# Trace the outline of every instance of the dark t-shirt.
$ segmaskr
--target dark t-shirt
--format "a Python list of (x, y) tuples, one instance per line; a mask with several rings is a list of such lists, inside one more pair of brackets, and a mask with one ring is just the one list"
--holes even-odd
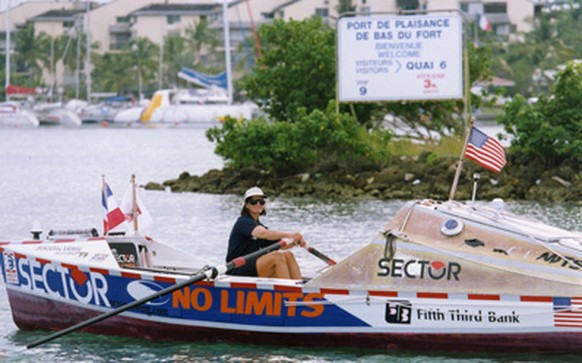
[[(227, 263), (228, 262), (238, 257), (244, 256), (274, 243), (277, 241), (262, 240), (252, 236), (252, 232), (258, 225), (268, 228), (260, 222), (254, 220), (249, 214), (244, 214), (238, 218), (233, 227), (229, 238), (228, 251), (226, 258)], [(251, 260), (239, 268), (231, 270), (228, 274), (247, 276), (257, 276), (256, 264), (256, 260)]]

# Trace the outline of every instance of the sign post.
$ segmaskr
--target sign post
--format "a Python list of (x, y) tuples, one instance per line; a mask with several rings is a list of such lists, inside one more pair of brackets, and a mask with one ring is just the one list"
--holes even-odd
[[(463, 52), (463, 24), (461, 12), (451, 10), (427, 15), (411, 13), (400, 15), (373, 14), (368, 16), (341, 17), (337, 23), (337, 90), (336, 111), (339, 116), (339, 102), (417, 101), (464, 99), (463, 117), (469, 125), (470, 109), (470, 87), (468, 58), (467, 51)], [(463, 150), (458, 164), (449, 199), (454, 198), (462, 166)]]

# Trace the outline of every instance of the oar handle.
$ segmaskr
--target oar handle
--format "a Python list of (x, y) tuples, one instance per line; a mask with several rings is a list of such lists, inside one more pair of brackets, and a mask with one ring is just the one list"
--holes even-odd
[(310, 246), (308, 246), (304, 248), (308, 249), (306, 250), (309, 252), (322, 260), (331, 266), (336, 264), (336, 261), (322, 253), (316, 249)]
[(197, 273), (187, 280), (168, 287), (153, 294), (125, 305), (72, 326), (40, 339), (28, 345), (27, 348), (30, 349), (42, 344), (91, 325), (123, 312), (141, 305), (147, 302), (205, 279), (215, 278), (219, 275), (227, 272), (236, 267), (242, 266), (251, 260), (284, 247), (289, 243), (284, 241), (280, 241), (276, 243), (247, 255), (237, 258), (224, 265), (216, 267), (210, 267), (206, 268), (202, 271)]
[(239, 257), (232, 260), (225, 265), (226, 270), (224, 272), (220, 271), (220, 273), (224, 273), (236, 268), (240, 267), (246, 264), (248, 261), (253, 260), (264, 255), (279, 249), (286, 247), (289, 243), (281, 239), (280, 241), (261, 249), (251, 253), (244, 256)]

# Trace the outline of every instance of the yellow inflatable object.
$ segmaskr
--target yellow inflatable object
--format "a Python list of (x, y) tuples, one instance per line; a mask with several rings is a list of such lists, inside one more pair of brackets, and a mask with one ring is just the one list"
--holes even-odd
[(149, 105), (148, 106), (141, 115), (140, 120), (142, 122), (149, 122), (151, 118), (152, 115), (157, 108), (161, 106), (162, 102), (163, 95), (160, 93), (155, 93)]

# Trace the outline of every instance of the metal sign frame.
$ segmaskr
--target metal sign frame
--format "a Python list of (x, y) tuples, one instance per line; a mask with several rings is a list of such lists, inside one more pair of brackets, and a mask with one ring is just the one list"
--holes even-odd
[[(463, 118), (468, 128), (466, 131), (466, 139), (458, 161), (454, 179), (450, 191), (449, 200), (453, 200), (455, 195), (463, 163), (463, 159), (468, 138), (472, 125), (470, 109), (471, 96), (470, 89), (468, 50), (466, 48), (467, 41), (466, 36), (466, 32), (462, 32), (466, 19), (465, 13), (457, 9), (444, 10), (426, 11), (411, 11), (389, 12), (373, 12), (366, 14), (368, 19), (372, 19), (376, 16), (382, 15), (399, 16), (408, 16), (416, 14), (438, 13), (443, 14), (450, 13), (457, 13), (461, 18), (460, 30), (462, 34), (460, 38), (462, 55), (462, 60), (459, 64), (463, 67), (460, 69), (462, 92), (461, 90), (462, 97), (446, 98), (396, 99), (381, 99), (385, 102), (391, 101), (395, 102), (402, 101), (441, 101), (453, 99), (455, 100), (462, 99), (464, 100)], [(336, 22), (336, 56), (337, 60), (336, 69), (336, 113), (338, 118), (340, 113), (340, 84), (339, 80), (340, 74), (340, 66), (339, 51), (340, 53), (339, 38), (340, 28), (337, 26), (341, 20), (347, 17), (357, 16), (360, 13), (354, 12), (342, 13)], [(355, 114), (353, 107), (354, 101), (347, 101), (352, 108), (352, 112)], [(378, 102), (381, 100), (369, 100), (367, 101), (355, 101), (358, 102)]]

